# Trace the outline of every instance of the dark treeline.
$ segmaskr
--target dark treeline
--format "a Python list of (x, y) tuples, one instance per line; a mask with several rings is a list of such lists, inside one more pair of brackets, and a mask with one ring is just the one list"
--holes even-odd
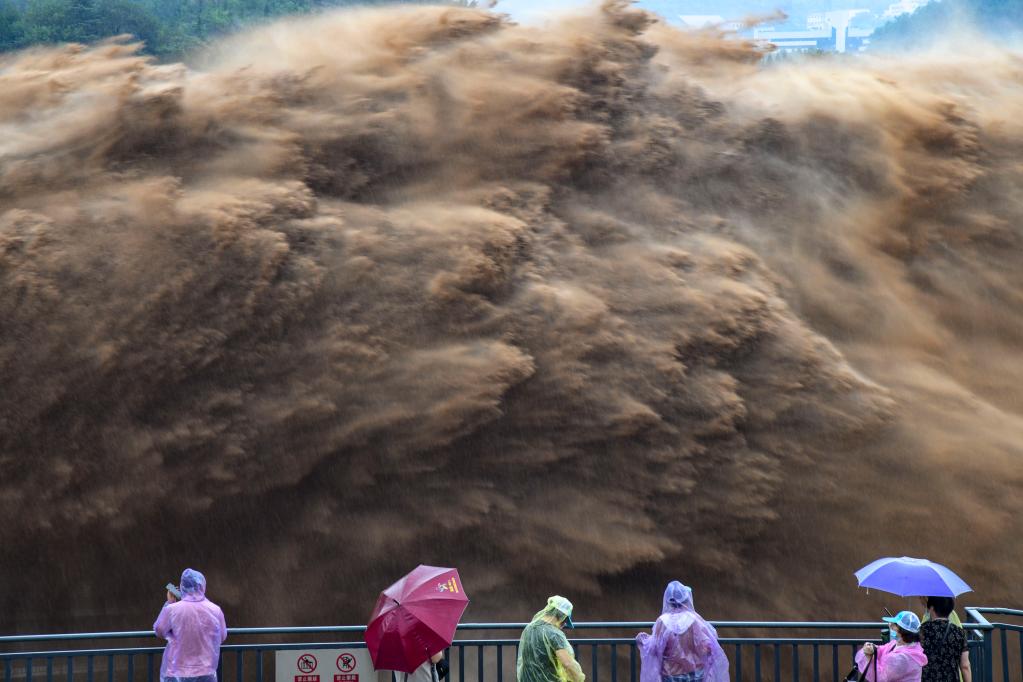
[(121, 34), (131, 34), (144, 42), (146, 52), (164, 58), (177, 57), (201, 45), (209, 39), (251, 23), (285, 15), (313, 12), (331, 7), (359, 4), (383, 4), (378, 0), (0, 0), (0, 51), (12, 50), (39, 44), (70, 42), (90, 42)]

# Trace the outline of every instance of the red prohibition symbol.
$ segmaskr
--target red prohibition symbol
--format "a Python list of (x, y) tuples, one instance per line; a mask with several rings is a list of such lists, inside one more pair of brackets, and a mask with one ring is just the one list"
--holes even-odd
[(299, 671), (306, 674), (315, 671), (318, 663), (316, 658), (311, 654), (303, 654), (298, 658), (297, 665)]
[(336, 662), (337, 668), (342, 672), (346, 673), (352, 671), (356, 666), (356, 661), (354, 656), (349, 653), (344, 653), (339, 655)]

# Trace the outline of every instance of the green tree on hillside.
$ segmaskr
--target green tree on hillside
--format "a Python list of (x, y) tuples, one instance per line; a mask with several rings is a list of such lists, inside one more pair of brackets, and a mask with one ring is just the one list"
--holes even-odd
[[(263, 21), (284, 15), (299, 14), (350, 4), (376, 4), (382, 0), (0, 0), (0, 51), (18, 49), (31, 45), (70, 42), (87, 43), (115, 35), (130, 34), (143, 41), (147, 52), (163, 58), (177, 58), (219, 35), (239, 29), (252, 22)], [(471, 5), (471, 1), (448, 0), (453, 4)]]

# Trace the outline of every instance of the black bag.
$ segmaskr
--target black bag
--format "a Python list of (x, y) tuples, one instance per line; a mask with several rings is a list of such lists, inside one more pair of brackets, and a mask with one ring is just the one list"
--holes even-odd
[[(843, 679), (843, 682), (864, 682), (866, 679), (866, 671), (861, 672), (855, 663), (852, 668)], [(874, 682), (878, 682), (877, 673), (877, 648), (875, 645), (875, 651), (871, 658), (874, 669)], [(870, 665), (870, 661), (868, 661), (868, 668)]]

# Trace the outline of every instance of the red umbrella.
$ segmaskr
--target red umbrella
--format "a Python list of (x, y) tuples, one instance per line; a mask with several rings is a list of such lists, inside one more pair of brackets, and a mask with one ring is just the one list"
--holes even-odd
[(432, 655), (451, 645), (458, 621), (468, 604), (457, 569), (421, 565), (382, 592), (372, 613), (365, 635), (365, 640), (376, 669), (412, 673)]

